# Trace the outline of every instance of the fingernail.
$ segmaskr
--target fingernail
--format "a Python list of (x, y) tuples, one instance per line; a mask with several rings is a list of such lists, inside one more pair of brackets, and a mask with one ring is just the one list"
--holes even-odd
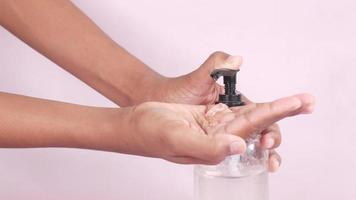
[(240, 142), (234, 141), (236, 142), (232, 142), (230, 145), (230, 154), (232, 155), (236, 154), (240, 154), (242, 150)]
[(309, 114), (313, 112), (315, 108), (315, 105), (314, 104), (309, 106), (301, 113), (305, 114)]
[(277, 171), (279, 167), (279, 163), (278, 160), (274, 159), (272, 159), (271, 162), (271, 170), (272, 172), (276, 172)]
[(265, 144), (264, 144), (267, 149), (269, 149), (273, 147), (274, 143), (274, 139), (269, 137), (268, 136), (265, 140)]
[(306, 93), (302, 93), (304, 94), (299, 94), (294, 96), (297, 97), (302, 103), (303, 107), (302, 108), (302, 112), (300, 113), (305, 114), (309, 114), (313, 112), (315, 105), (315, 97), (310, 94)]
[(225, 62), (227, 63), (236, 64), (240, 65), (242, 61), (242, 57), (237, 55), (233, 56), (229, 56), (226, 60)]

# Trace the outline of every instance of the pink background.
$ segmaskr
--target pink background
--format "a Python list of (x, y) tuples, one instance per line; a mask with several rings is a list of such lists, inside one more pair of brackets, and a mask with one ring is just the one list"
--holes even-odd
[[(201, 64), (212, 51), (221, 50), (244, 56), (245, 61), (240, 76), (239, 89), (255, 101), (268, 101), (281, 96), (307, 91), (315, 95), (317, 99), (317, 107), (314, 114), (286, 120), (280, 123), (283, 131), (283, 144), (279, 149), (283, 159), (283, 165), (279, 172), (271, 176), (271, 200), (332, 199), (356, 200), (356, 175), (354, 171), (356, 167), (356, 133), (354, 126), (356, 116), (355, 71), (356, 57), (356, 2), (351, 0), (310, 0), (288, 1), (277, 0), (267, 1), (222, 0), (218, 1), (160, 0), (92, 1), (76, 0), (75, 3), (82, 9), (106, 32), (116, 41), (156, 70), (167, 76), (177, 76), (191, 71)], [(193, 199), (192, 166), (175, 165), (162, 160), (93, 151), (66, 149), (0, 149), (0, 199), (8, 200), (17, 199), (47, 199), (54, 200), (99, 199), (112, 200), (125, 199), (142, 200), (167, 199), (172, 200)], [(109, 101), (69, 74), (62, 70), (0, 27), (0, 91), (4, 91), (51, 99), (96, 106), (114, 106)]]

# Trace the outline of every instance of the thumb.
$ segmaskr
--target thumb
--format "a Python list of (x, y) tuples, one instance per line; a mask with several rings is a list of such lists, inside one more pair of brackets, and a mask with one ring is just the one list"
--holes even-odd
[(210, 73), (215, 69), (225, 68), (232, 69), (239, 69), (241, 64), (242, 64), (242, 57), (240, 56), (232, 56), (224, 52), (217, 51), (217, 52), (212, 53), (207, 59), (196, 71), (196, 73), (198, 80), (204, 80), (208, 78), (209, 78), (210, 82), (214, 80), (210, 78)]
[(226, 156), (236, 154), (240, 154), (245, 152), (246, 146), (245, 141), (240, 137), (230, 134), (219, 134), (209, 135), (198, 133), (193, 130), (189, 128), (178, 129), (174, 134), (175, 136), (174, 142), (178, 145), (174, 145), (179, 149), (175, 149), (180, 152), (187, 157), (189, 157), (203, 161), (206, 164), (217, 164), (224, 160)]

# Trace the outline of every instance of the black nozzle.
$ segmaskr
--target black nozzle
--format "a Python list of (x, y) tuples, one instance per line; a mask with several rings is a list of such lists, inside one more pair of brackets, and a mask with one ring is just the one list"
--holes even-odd
[(224, 81), (223, 79), (225, 90), (225, 94), (220, 94), (219, 97), (219, 102), (216, 103), (223, 103), (230, 107), (239, 106), (245, 105), (244, 104), (244, 103), (241, 99), (241, 94), (236, 94), (236, 75), (239, 70), (237, 70), (222, 68), (224, 69), (218, 69), (214, 70), (210, 75), (215, 81), (220, 78), (219, 77), (223, 76)]

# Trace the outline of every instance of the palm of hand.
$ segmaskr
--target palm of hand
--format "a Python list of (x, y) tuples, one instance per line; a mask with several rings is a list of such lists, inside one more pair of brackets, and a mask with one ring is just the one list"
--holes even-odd
[[(214, 132), (221, 129), (223, 122), (228, 122), (226, 116), (232, 113), (225, 105), (213, 106), (194, 106), (179, 104), (170, 104), (150, 102), (139, 105), (134, 111), (137, 122), (135, 122), (138, 129), (136, 132), (145, 134), (136, 138), (140, 139), (141, 148), (146, 150), (142, 155), (160, 157), (178, 163), (200, 163), (215, 164), (221, 161), (226, 155), (229, 149), (222, 146), (214, 137)], [(226, 148), (222, 152), (221, 148)], [(236, 139), (235, 137), (230, 139)]]
[[(228, 108), (222, 104), (206, 106), (202, 105), (195, 105), (173, 104), (149, 102), (141, 104), (134, 109), (132, 113), (133, 124), (136, 142), (139, 146), (135, 148), (142, 150), (136, 154), (155, 157), (160, 157), (173, 162), (184, 163), (217, 164), (227, 156), (232, 154), (243, 153), (245, 149), (245, 143), (244, 138), (253, 133), (258, 132), (263, 134), (262, 141), (263, 146), (265, 140), (274, 136), (274, 143), (269, 147), (264, 148), (272, 149), (278, 146), (280, 141), (280, 134), (278, 128), (274, 123), (286, 117), (311, 112), (313, 108), (314, 100), (310, 95), (303, 94), (284, 98), (269, 103), (257, 104), (251, 103), (241, 107)], [(270, 158), (270, 170), (275, 170), (277, 166), (272, 166), (274, 161), (279, 159), (278, 155), (272, 151)]]
[[(253, 113), (253, 109), (260, 109), (253, 105), (230, 109), (226, 105), (222, 104), (207, 106), (198, 106), (178, 104), (171, 104), (150, 102), (139, 105), (134, 109), (136, 133), (143, 133), (140, 137), (136, 137), (141, 145), (140, 149), (144, 149), (143, 155), (149, 156), (160, 157), (174, 162), (183, 163), (197, 163), (216, 164), (223, 160), (226, 156), (235, 153), (242, 153), (245, 148), (245, 143), (242, 137), (246, 137), (249, 133), (257, 130), (258, 128), (264, 128), (265, 124), (260, 122), (249, 119), (246, 114)], [(230, 145), (232, 142), (238, 143), (240, 148), (231, 153)], [(258, 127), (254, 124), (259, 123)]]

